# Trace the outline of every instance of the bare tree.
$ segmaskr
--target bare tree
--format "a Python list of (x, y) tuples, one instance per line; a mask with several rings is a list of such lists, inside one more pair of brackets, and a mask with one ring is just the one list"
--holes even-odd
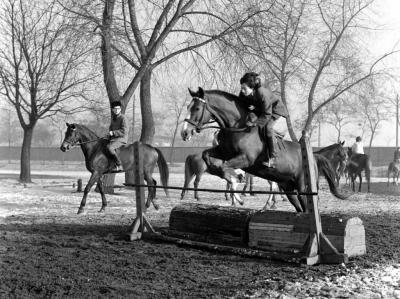
[(63, 103), (79, 97), (85, 84), (91, 77), (80, 76), (81, 67), (88, 50), (80, 45), (72, 43), (66, 32), (67, 19), (59, 14), (59, 8), (54, 1), (42, 2), (36, 2), (21, 0), (8, 0), (2, 7), (0, 15), (1, 28), (3, 29), (0, 50), (0, 70), (1, 92), (16, 111), (20, 124), (24, 131), (24, 136), (21, 153), (20, 182), (31, 182), (30, 167), (30, 151), (34, 127), (39, 120), (53, 115), (60, 112), (71, 112), (75, 109), (65, 110)]
[[(247, 68), (255, 70), (265, 74), (271, 72), (280, 84), (280, 94), (283, 101), (290, 110), (290, 104), (294, 100), (288, 100), (289, 94), (300, 99), (301, 103), (305, 105), (307, 113), (304, 120), (302, 130), (311, 131), (314, 117), (328, 104), (343, 96), (363, 81), (379, 73), (377, 69), (378, 63), (395, 51), (390, 51), (377, 59), (368, 61), (369, 54), (360, 47), (360, 41), (356, 38), (365, 32), (368, 19), (367, 12), (374, 0), (363, 0), (337, 1), (332, 0), (318, 1), (303, 0), (297, 1), (290, 1), (278, 0), (271, 10), (269, 18), (259, 19), (255, 18), (251, 28), (240, 28), (236, 39), (226, 40), (238, 61)], [(287, 123), (292, 140), (298, 140), (289, 117)], [(223, 48), (225, 57), (227, 51)]]
[(380, 90), (376, 87), (378, 86), (376, 79), (374, 80), (370, 79), (365, 82), (363, 88), (360, 92), (357, 105), (358, 109), (353, 110), (355, 115), (359, 115), (360, 119), (365, 122), (365, 126), (369, 131), (369, 153), (371, 148), (373, 141), (383, 121), (387, 120), (391, 116), (387, 113), (390, 108), (386, 99), (386, 95)]
[(320, 113), (323, 117), (324, 121), (334, 127), (337, 133), (336, 141), (339, 142), (341, 141), (342, 134), (344, 127), (353, 123), (354, 119), (353, 115), (354, 111), (352, 108), (352, 101), (340, 98), (335, 101), (325, 106), (324, 112)]

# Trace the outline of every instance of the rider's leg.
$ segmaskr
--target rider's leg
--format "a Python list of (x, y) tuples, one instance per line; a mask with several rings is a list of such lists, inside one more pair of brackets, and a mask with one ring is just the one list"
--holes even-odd
[(115, 170), (121, 170), (121, 164), (122, 164), (120, 159), (116, 151), (116, 149), (120, 147), (122, 145), (121, 142), (117, 141), (110, 141), (110, 142), (107, 146), (107, 148), (110, 154), (114, 160), (114, 161), (116, 165)]
[(273, 127), (275, 123), (275, 120), (271, 119), (264, 128), (263, 132), (265, 135), (265, 139), (267, 143), (269, 156), (269, 160), (268, 163), (262, 163), (269, 167), (275, 167), (276, 163), (276, 139), (274, 135), (274, 129)]

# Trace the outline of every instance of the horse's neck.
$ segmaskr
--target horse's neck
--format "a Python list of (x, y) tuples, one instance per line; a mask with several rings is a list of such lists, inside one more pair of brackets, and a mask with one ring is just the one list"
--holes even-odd
[(101, 142), (101, 141), (96, 134), (87, 129), (85, 129), (87, 130), (80, 133), (81, 139), (81, 148), (85, 157), (86, 160), (89, 159), (98, 148), (99, 142)]
[(220, 126), (229, 128), (240, 127), (244, 125), (245, 121), (245, 112), (241, 109), (239, 105), (233, 101), (226, 100), (219, 100), (219, 99), (209, 103), (210, 107), (213, 111), (214, 117), (217, 117), (216, 121), (218, 122)]

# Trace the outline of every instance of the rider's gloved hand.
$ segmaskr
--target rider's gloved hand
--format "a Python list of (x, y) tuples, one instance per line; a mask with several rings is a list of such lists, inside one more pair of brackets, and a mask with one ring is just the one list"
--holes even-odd
[(246, 122), (246, 127), (251, 128), (251, 127), (255, 127), (256, 125), (256, 123), (249, 121)]

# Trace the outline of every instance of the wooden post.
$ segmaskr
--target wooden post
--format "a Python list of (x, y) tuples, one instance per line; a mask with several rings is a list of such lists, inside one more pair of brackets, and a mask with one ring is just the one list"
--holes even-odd
[(143, 166), (143, 149), (140, 142), (136, 141), (133, 145), (134, 167), (134, 175), (136, 187), (135, 186), (136, 202), (136, 217), (130, 228), (129, 236), (130, 240), (136, 240), (141, 239), (142, 235), (146, 229), (150, 232), (155, 232), (153, 228), (147, 218), (145, 214), (146, 210), (145, 201), (144, 181)]
[[(336, 249), (322, 232), (321, 218), (319, 213), (318, 202), (318, 197), (314, 195), (307, 195), (307, 206), (310, 224), (310, 234), (304, 248), (305, 255), (304, 259), (307, 264), (311, 265), (323, 262), (324, 263), (338, 263), (347, 261), (347, 255), (342, 254)], [(300, 141), (305, 184), (306, 188), (306, 192), (315, 193), (317, 192), (317, 175), (315, 172), (315, 163), (313, 153), (311, 148), (308, 134), (303, 130)]]

